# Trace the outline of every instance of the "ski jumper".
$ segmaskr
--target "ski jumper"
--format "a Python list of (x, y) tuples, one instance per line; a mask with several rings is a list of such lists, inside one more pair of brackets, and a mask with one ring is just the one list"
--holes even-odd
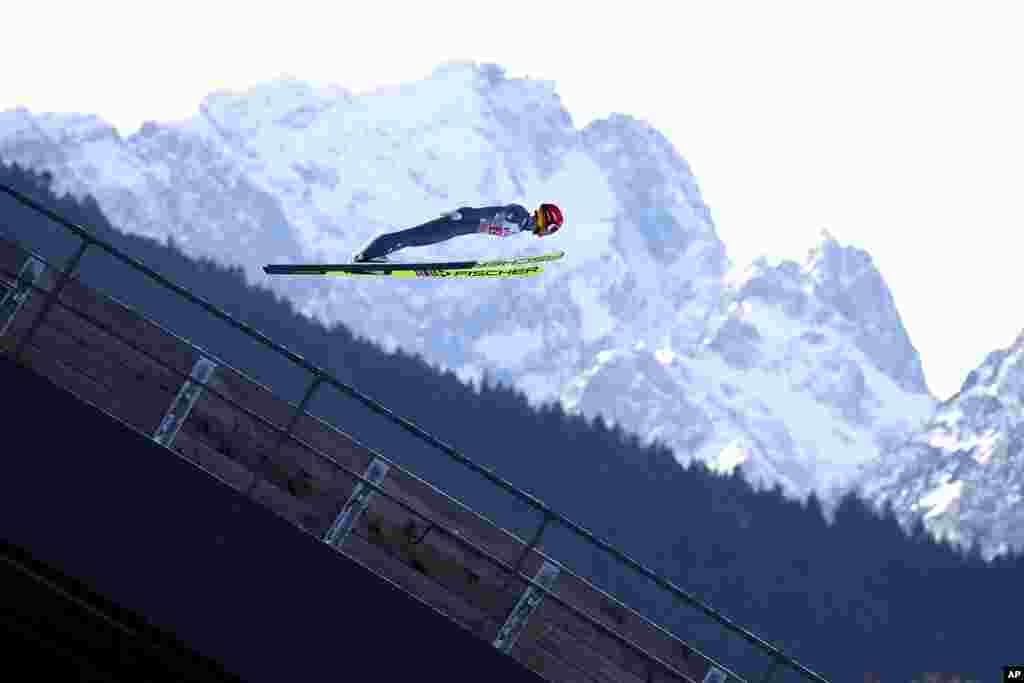
[(457, 236), (478, 233), (484, 233), (504, 237), (524, 231), (532, 231), (534, 224), (532, 215), (520, 204), (477, 208), (464, 207), (445, 213), (441, 217), (411, 228), (378, 236), (361, 252), (363, 258), (367, 260), (385, 256), (397, 250), (408, 247), (420, 247), (442, 242)]

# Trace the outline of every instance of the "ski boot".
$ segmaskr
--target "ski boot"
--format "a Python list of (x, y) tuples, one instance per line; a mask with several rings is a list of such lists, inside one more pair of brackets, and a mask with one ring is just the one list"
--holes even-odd
[(389, 263), (387, 256), (381, 256), (367, 259), (364, 255), (365, 251), (358, 251), (352, 258), (352, 263)]

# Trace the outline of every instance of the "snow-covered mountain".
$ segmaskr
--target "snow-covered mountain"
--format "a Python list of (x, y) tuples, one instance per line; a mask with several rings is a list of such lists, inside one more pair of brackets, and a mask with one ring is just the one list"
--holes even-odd
[(890, 504), (899, 519), (908, 525), (920, 518), (933, 534), (966, 546), (976, 542), (988, 558), (1006, 551), (1009, 547), (1024, 548), (1024, 364), (1024, 333), (1008, 349), (991, 352), (980, 367), (971, 372), (958, 393), (941, 405), (925, 427), (908, 442), (866, 466), (858, 484), (863, 494), (880, 506)]
[(726, 471), (741, 463), (747, 474), (768, 485), (778, 482), (791, 493), (834, 493), (846, 487), (861, 465), (908, 437), (933, 410), (918, 356), (911, 345), (882, 278), (865, 252), (841, 245), (826, 233), (803, 265), (788, 260), (772, 266), (763, 258), (744, 271), (731, 273), (714, 314), (705, 323), (700, 344), (683, 352), (638, 345), (599, 352), (590, 366), (568, 385), (562, 399), (572, 409), (606, 414), (643, 433), (657, 437)]
[[(337, 87), (317, 88), (287, 77), (240, 93), (217, 93), (206, 98), (197, 117), (180, 123), (148, 124), (126, 139), (94, 116), (32, 114), (22, 109), (0, 113), (0, 158), (53, 172), (58, 190), (93, 195), (113, 222), (126, 231), (175, 239), (186, 251), (245, 267), (251, 278), (291, 298), (309, 315), (344, 324), (387, 347), (400, 346), (468, 379), (489, 374), (518, 386), (535, 402), (557, 399), (587, 415), (603, 414), (646, 438), (660, 438), (675, 449), (681, 461), (698, 456), (726, 469), (742, 461), (750, 474), (797, 494), (843, 484), (884, 445), (897, 442), (926, 420), (934, 408), (918, 360), (884, 281), (866, 254), (825, 236), (806, 264), (758, 262), (744, 272), (734, 273), (688, 164), (662, 135), (641, 121), (619, 114), (576, 129), (550, 82), (508, 78), (498, 66), (456, 62), (440, 67), (426, 80), (357, 96)], [(476, 234), (407, 253), (423, 258), (490, 257), (563, 248), (568, 256), (539, 277), (508, 281), (317, 281), (266, 278), (259, 269), (265, 262), (344, 260), (378, 232), (414, 225), (458, 206), (516, 202), (528, 205), (555, 200), (567, 214), (567, 228), (542, 241), (523, 235), (503, 240)]]
[(215, 256), (221, 260), (232, 254), (245, 254), (249, 261), (279, 258), (298, 259), (303, 249), (288, 226), (288, 220), (271, 189), (257, 185), (233, 153), (218, 141), (174, 126), (144, 125), (137, 134), (123, 140), (114, 128), (95, 116), (75, 114), (31, 114), (23, 108), (0, 113), (0, 159), (37, 169), (49, 169), (55, 176), (54, 190), (80, 196), (92, 193), (112, 223), (125, 231), (164, 239), (170, 235), (191, 253)]

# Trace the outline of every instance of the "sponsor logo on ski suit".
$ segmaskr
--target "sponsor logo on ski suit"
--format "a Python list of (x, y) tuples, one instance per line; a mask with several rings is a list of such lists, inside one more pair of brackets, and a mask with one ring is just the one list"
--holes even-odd
[(531, 215), (522, 207), (518, 205), (510, 205), (499, 210), (492, 217), (479, 219), (486, 234), (504, 237), (519, 233), (523, 230)]

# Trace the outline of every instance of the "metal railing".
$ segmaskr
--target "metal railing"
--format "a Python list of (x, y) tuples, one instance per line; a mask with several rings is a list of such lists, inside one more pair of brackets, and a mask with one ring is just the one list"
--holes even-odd
[[(771, 664), (761, 681), (768, 681), (780, 667), (785, 667), (816, 683), (829, 683), (822, 676), (804, 666), (792, 657), (738, 624), (685, 590), (553, 509), (540, 500), (454, 449), (409, 420), (395, 414), (385, 406), (308, 361), (301, 355), (279, 344), (200, 297), (163, 276), (142, 263), (18, 191), (0, 183), (0, 190), (21, 204), (45, 216), (65, 228), (81, 240), (80, 246), (62, 270), (53, 288), (45, 293), (43, 307), (13, 352), (18, 359), (50, 309), (58, 303), (58, 298), (89, 247), (99, 248), (156, 283), (240, 331), (293, 363), (312, 377), (287, 429), (281, 429), (255, 414), (251, 415), (279, 433), (281, 440), (291, 440), (329, 460), (381, 495), (387, 495), (380, 486), (351, 471), (297, 438), (291, 433), (299, 416), (305, 414), (317, 419), (305, 411), (305, 407), (319, 388), (325, 384), (332, 386), (403, 429), (539, 512), (543, 518), (518, 565), (530, 550), (541, 553), (535, 549), (552, 523), (556, 523), (656, 585), (676, 600), (698, 611), (730, 632), (742, 638), (768, 656)], [(696, 650), (665, 629), (586, 581), (581, 579), (596, 590), (647, 622), (667, 637), (684, 645), (736, 680), (743, 681), (741, 677)], [(534, 579), (521, 573), (520, 566), (510, 567), (497, 557), (494, 561), (564, 607), (576, 610)], [(644, 656), (678, 674), (672, 667), (619, 634), (614, 634), (615, 639), (643, 652)], [(578, 615), (604, 631), (609, 628), (580, 611)], [(450, 496), (442, 494), (462, 507), (468, 509)], [(204, 356), (211, 356), (207, 350), (198, 350)]]

